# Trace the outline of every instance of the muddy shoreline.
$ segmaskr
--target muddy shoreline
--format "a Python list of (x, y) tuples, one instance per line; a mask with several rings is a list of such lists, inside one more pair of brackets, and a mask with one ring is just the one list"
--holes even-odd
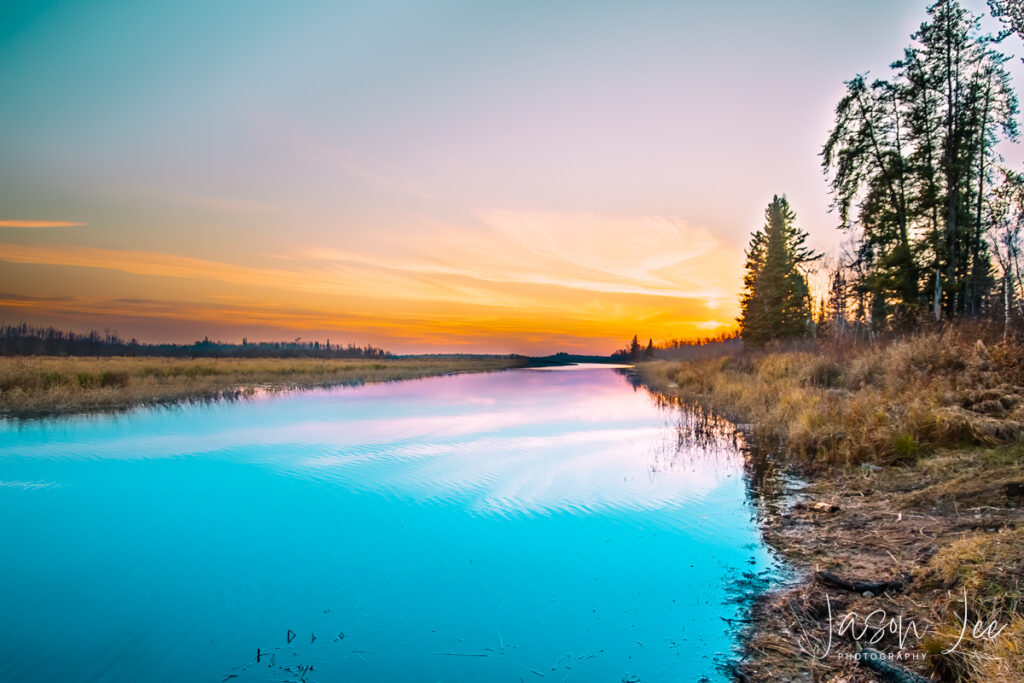
[[(893, 680), (955, 680), (971, 666), (973, 642), (964, 642), (948, 656), (940, 653), (956, 644), (963, 621), (965, 589), (967, 595), (968, 641), (975, 621), (1009, 623), (1007, 614), (988, 613), (984, 595), (978, 595), (944, 571), (951, 549), (970, 538), (1018, 549), (1024, 514), (1019, 465), (978, 469), (978, 453), (950, 452), (935, 455), (947, 461), (942, 468), (911, 466), (810, 472), (785, 464), (785, 458), (771, 455), (801, 481), (778, 497), (775, 509), (760, 508), (765, 542), (790, 567), (790, 579), (760, 595), (753, 603), (740, 658), (733, 671), (738, 681), (786, 680), (863, 682)], [(857, 656), (861, 647), (870, 647), (892, 657), (888, 672), (875, 670)], [(1000, 568), (1009, 580), (1021, 580), (1021, 564), (1010, 559), (1008, 565)], [(860, 582), (887, 583), (876, 592), (854, 590)], [(828, 578), (846, 580), (853, 586), (841, 587)], [(976, 482), (972, 487), (963, 487), (964, 479)], [(1016, 454), (1008, 452), (1003, 457), (1013, 461)]]

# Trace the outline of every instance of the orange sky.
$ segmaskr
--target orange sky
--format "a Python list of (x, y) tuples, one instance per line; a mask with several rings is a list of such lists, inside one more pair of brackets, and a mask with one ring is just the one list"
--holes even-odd
[[(47, 228), (53, 238), (46, 243), (0, 243), (4, 274), (33, 292), (0, 298), (5, 317), (42, 322), (56, 320), (74, 327), (95, 323), (143, 338), (174, 336), (185, 342), (201, 334), (229, 338), (331, 338), (337, 342), (369, 342), (399, 351), (511, 351), (545, 353), (558, 350), (608, 352), (621, 346), (634, 334), (661, 339), (709, 335), (728, 327), (735, 316), (740, 254), (727, 248), (706, 229), (688, 226), (683, 220), (656, 216), (605, 218), (593, 215), (527, 214), (499, 210), (478, 215), (480, 224), (465, 230), (434, 227), (420, 244), (400, 246), (384, 254), (300, 246), (274, 254), (261, 254), (247, 262), (201, 259), (167, 252), (103, 248), (67, 243), (80, 228)], [(161, 326), (139, 324), (145, 320), (169, 323)]]
[[(774, 194), (786, 194), (814, 247), (833, 253), (840, 240), (818, 157), (846, 79), (869, 70), (881, 76), (924, 16), (923, 0), (678, 2), (434, 2), (256, 3), (241, 11), (231, 3), (66, 0), (59, 3), (16, 3), (0, 17), (0, 131), (0, 321), (107, 330), (145, 341), (328, 339), (404, 352), (612, 352), (637, 335), (657, 341), (713, 335), (734, 325), (745, 247)], [(966, 0), (973, 11), (985, 11), (985, 0)]]

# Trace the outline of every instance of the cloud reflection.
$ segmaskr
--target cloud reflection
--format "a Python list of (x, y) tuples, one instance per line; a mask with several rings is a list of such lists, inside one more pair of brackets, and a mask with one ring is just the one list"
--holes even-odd
[(267, 400), (134, 413), (128, 430), (117, 417), (24, 425), (14, 452), (19, 456), (107, 459), (214, 458), (245, 462), (296, 477), (375, 494), (460, 504), (474, 513), (539, 514), (592, 511), (609, 508), (643, 510), (698, 505), (728, 480), (742, 475), (742, 460), (727, 425), (674, 407), (659, 406), (647, 392), (635, 392), (625, 378), (610, 369), (537, 372), (525, 370), (296, 393)]

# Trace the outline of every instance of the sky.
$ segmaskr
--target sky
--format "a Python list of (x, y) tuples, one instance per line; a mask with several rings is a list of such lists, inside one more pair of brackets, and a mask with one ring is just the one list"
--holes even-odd
[[(817, 157), (846, 79), (866, 71), (881, 77), (924, 17), (923, 0), (636, 2), (268, 2), (5, 1), (0, 15), (0, 320), (114, 331), (146, 341), (294, 339), (370, 344), (398, 352), (609, 353), (636, 335), (656, 341), (712, 335), (735, 324), (745, 245), (774, 194), (786, 194), (817, 248), (834, 252), (841, 240)], [(1003, 49), (1024, 55), (1015, 37)]]

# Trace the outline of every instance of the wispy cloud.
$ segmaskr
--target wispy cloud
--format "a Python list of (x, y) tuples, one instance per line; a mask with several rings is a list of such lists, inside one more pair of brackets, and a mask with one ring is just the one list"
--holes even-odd
[(368, 263), (349, 264), (294, 262), (294, 267), (289, 269), (247, 266), (162, 252), (120, 250), (66, 244), (44, 245), (23, 245), (0, 242), (0, 262), (106, 269), (144, 276), (205, 280), (253, 288), (265, 296), (269, 291), (315, 293), (334, 297), (344, 296), (396, 301), (437, 301), (486, 304), (492, 306), (528, 307), (533, 298), (495, 290), (483, 291), (479, 284), (469, 279), (445, 278), (434, 274), (380, 268)]
[(84, 222), (66, 221), (28, 220), (8, 219), (4, 219), (0, 221), (0, 227), (5, 228), (49, 228), (72, 227), (84, 226), (88, 224)]
[[(383, 250), (361, 245), (348, 248), (299, 246), (275, 259), (232, 263), (163, 252), (125, 250), (66, 244), (0, 244), (0, 262), (117, 271), (145, 278), (146, 303), (124, 298), (124, 292), (90, 289), (95, 300), (26, 302), (10, 296), (0, 303), (0, 309), (50, 311), (55, 319), (74, 311), (97, 319), (114, 316), (223, 324), (242, 330), (254, 326), (300, 331), (343, 330), (375, 343), (388, 340), (407, 349), (473, 347), (492, 350), (570, 348), (609, 349), (638, 333), (658, 339), (699, 336), (732, 323), (736, 307), (734, 292), (742, 253), (722, 243), (712, 232), (673, 217), (503, 212), (480, 213), (474, 226), (430, 226), (428, 239), (411, 239)], [(189, 301), (180, 301), (180, 286), (169, 279), (209, 282)], [(78, 269), (67, 274), (86, 283), (92, 277)]]
[(469, 229), (430, 227), (431, 239), (390, 248), (386, 254), (361, 253), (342, 249), (318, 247), (300, 250), (297, 256), (313, 262), (330, 262), (342, 267), (363, 267), (433, 279), (458, 278), (500, 286), (555, 286), (602, 294), (631, 294), (672, 298), (703, 298), (712, 308), (734, 302), (742, 253), (728, 246), (708, 230), (672, 216), (635, 216), (609, 217), (600, 215), (490, 211), (477, 214), (482, 224)]

